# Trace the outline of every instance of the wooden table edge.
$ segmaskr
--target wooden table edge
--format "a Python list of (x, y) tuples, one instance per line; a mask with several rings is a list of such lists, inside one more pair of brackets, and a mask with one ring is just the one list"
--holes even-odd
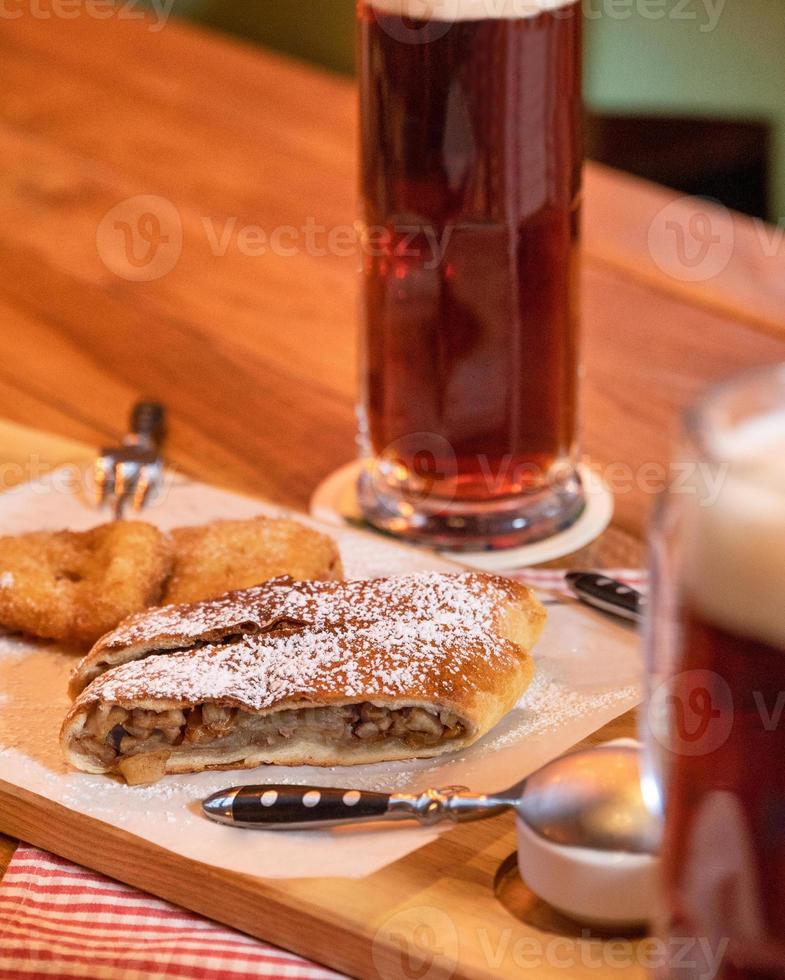
[[(351, 891), (353, 878), (280, 879), (264, 879), (227, 871), (194, 861), (102, 821), (0, 780), (0, 822), (5, 832), (78, 864), (84, 862), (83, 841), (89, 836), (91, 869), (241, 932), (353, 976), (365, 976), (374, 967), (383, 976), (391, 976), (400, 968), (401, 950), (394, 934), (384, 928), (386, 922), (413, 906), (416, 912), (420, 898), (414, 893), (405, 903), (386, 910), (382, 921), (361, 921), (343, 914), (338, 903), (327, 916), (324, 906), (308, 903), (308, 893), (338, 884)], [(492, 969), (462, 968), (461, 961), (441, 963), (437, 952), (428, 966), (428, 977), (461, 980), (488, 980), (497, 974)], [(517, 920), (495, 899), (493, 874), (473, 902), (475, 914), (484, 906), (492, 916), (509, 916), (511, 926)], [(207, 882), (223, 879), (220, 896), (202, 887), (188, 889), (195, 866)], [(446, 838), (461, 831), (457, 827), (424, 847), (447, 846)], [(509, 829), (501, 835), (509, 840), (508, 850), (515, 850), (515, 834)], [(225, 900), (228, 890), (233, 896), (231, 903)], [(362, 924), (371, 927), (363, 936)], [(295, 893), (286, 893), (295, 884)], [(184, 891), (190, 897), (183, 903)]]

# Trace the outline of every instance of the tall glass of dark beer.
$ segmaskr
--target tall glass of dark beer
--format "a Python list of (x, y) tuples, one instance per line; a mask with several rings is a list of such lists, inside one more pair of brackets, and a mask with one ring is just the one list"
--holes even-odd
[(582, 160), (581, 113), (581, 7), (575, 0), (359, 0), (361, 112), (361, 227), (363, 271), (360, 437), (365, 463), (358, 488), (362, 507), (370, 522), (394, 533), (457, 549), (504, 547), (539, 540), (572, 524), (583, 510), (583, 491), (576, 467), (576, 417), (578, 361), (577, 266)]
[(654, 594), (648, 629), (649, 705), (642, 718), (649, 751), (645, 785), (647, 797), (665, 818), (660, 930), (668, 945), (662, 973), (667, 977), (769, 980), (785, 977), (785, 366), (744, 377), (715, 391), (689, 414), (683, 452), (674, 469), (674, 484), (659, 508), (654, 537)]

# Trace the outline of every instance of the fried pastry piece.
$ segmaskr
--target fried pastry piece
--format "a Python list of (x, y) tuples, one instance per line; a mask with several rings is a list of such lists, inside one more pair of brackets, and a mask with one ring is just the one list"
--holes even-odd
[[(233, 642), (241, 637), (304, 628), (328, 629), (347, 624), (364, 625), (390, 618), (438, 616), (457, 595), (482, 590), (507, 610), (507, 615), (518, 614), (518, 642), (529, 648), (542, 626), (544, 610), (530, 591), (503, 578), (470, 572), (457, 575), (419, 574), (365, 581), (361, 580), (335, 582), (297, 581), (283, 577), (209, 601), (164, 607), (135, 615), (101, 639), (74, 670), (69, 687), (73, 699), (96, 677), (110, 668), (151, 655), (192, 648), (199, 645)], [(478, 607), (469, 603), (466, 615), (467, 626)], [(515, 599), (515, 605), (506, 606), (507, 601)]]
[(294, 521), (260, 517), (246, 521), (218, 521), (202, 526), (177, 528), (172, 533), (175, 555), (173, 572), (163, 599), (165, 604), (178, 604), (214, 598), (233, 590), (244, 589), (279, 576), (288, 575), (300, 579), (340, 579), (342, 575), (340, 556), (335, 542), (331, 538)]
[(0, 625), (8, 629), (82, 648), (89, 646), (124, 619), (160, 600), (164, 584), (171, 567), (171, 547), (167, 538), (156, 528), (146, 523), (117, 521), (83, 532), (38, 532), (0, 539)]
[(531, 680), (534, 665), (528, 652), (544, 625), (545, 611), (523, 586), (487, 575), (471, 573), (454, 576), (427, 574), (357, 584), (360, 614), (331, 624), (329, 615), (299, 629), (253, 635), (221, 645), (211, 644), (132, 661), (106, 671), (85, 689), (66, 716), (61, 735), (63, 753), (74, 766), (87, 772), (122, 774), (131, 784), (154, 781), (166, 773), (254, 767), (263, 764), (336, 766), (430, 757), (469, 746), (496, 725), (518, 701)]

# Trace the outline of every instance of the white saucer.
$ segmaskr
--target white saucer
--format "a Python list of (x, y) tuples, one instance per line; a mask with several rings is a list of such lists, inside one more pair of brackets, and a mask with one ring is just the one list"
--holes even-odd
[[(529, 545), (497, 551), (457, 552), (442, 551), (445, 556), (488, 571), (501, 571), (542, 564), (572, 554), (597, 539), (609, 527), (614, 511), (614, 497), (599, 475), (586, 465), (580, 465), (579, 470), (586, 493), (586, 507), (578, 521), (568, 529), (547, 539)], [(344, 466), (327, 477), (317, 488), (311, 497), (310, 510), (313, 517), (324, 523), (334, 526), (354, 525), (369, 528), (364, 520), (357, 501), (356, 483), (363, 464), (359, 460)]]

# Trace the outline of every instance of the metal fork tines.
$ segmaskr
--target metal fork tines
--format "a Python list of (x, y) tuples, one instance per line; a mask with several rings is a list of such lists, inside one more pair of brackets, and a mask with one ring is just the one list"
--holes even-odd
[(123, 439), (121, 445), (101, 450), (94, 467), (94, 477), (97, 505), (102, 506), (112, 499), (115, 519), (121, 519), (125, 505), (131, 500), (134, 511), (139, 511), (145, 504), (151, 491), (160, 481), (164, 469), (160, 453), (164, 435), (165, 412), (162, 405), (152, 402), (140, 402), (134, 406), (131, 416), (130, 431)]

